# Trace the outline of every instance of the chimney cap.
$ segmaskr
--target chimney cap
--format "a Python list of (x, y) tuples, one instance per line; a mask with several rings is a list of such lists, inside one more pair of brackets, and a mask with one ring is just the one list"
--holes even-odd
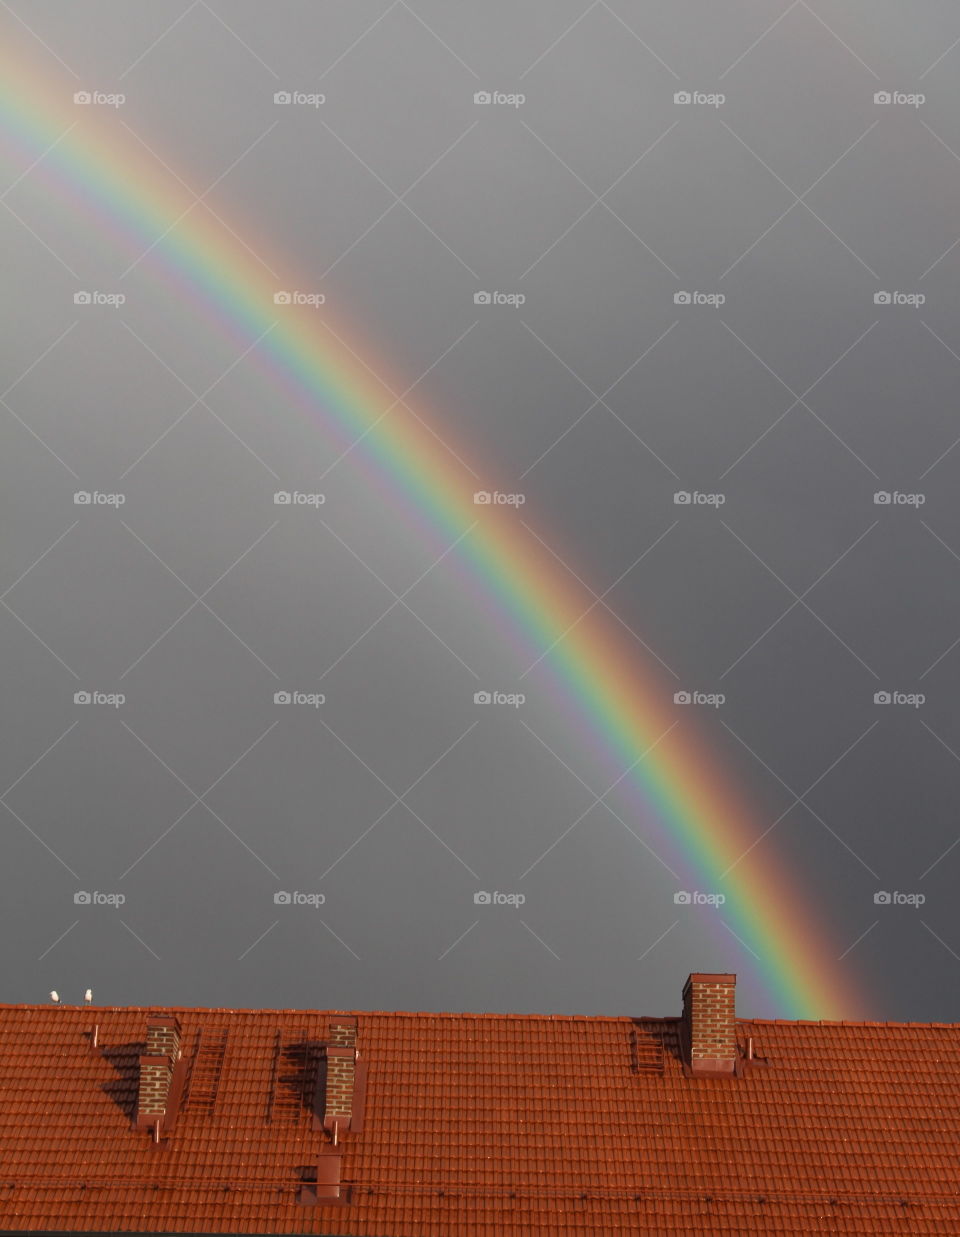
[(691, 973), (688, 978), (685, 984), (685, 988), (694, 983), (714, 983), (734, 986), (736, 982), (736, 973)]

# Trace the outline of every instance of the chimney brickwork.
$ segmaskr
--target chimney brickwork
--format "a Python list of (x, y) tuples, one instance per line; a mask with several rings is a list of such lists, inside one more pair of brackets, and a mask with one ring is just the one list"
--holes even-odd
[(173, 1063), (180, 1057), (180, 1028), (179, 1023), (174, 1017), (170, 1018), (153, 1018), (148, 1020), (147, 1031), (146, 1054), (152, 1056), (167, 1055)]
[(167, 1114), (175, 1068), (181, 1058), (180, 1040), (181, 1032), (178, 1020), (172, 1016), (152, 1018), (147, 1023), (146, 1051), (139, 1059), (140, 1069), (136, 1125), (154, 1125)]
[(326, 1050), (326, 1077), (323, 1125), (331, 1129), (335, 1121), (340, 1128), (347, 1129), (353, 1113), (356, 1067), (356, 1018), (344, 1016), (331, 1021), (329, 1037), (330, 1043)]
[(683, 991), (683, 1038), (685, 1063), (693, 1075), (731, 1075), (735, 1072), (737, 1060), (735, 1001), (735, 975), (694, 973), (689, 976)]
[(171, 1063), (168, 1057), (142, 1055), (140, 1059), (140, 1071), (138, 1105), (138, 1116), (152, 1117), (164, 1115), (166, 1108), (173, 1072)]

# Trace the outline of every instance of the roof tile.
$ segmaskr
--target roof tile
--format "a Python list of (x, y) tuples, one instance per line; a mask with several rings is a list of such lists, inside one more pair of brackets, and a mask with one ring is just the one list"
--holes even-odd
[[(346, 1237), (569, 1237), (625, 1230), (648, 1234), (932, 1234), (960, 1233), (960, 1025), (738, 1020), (739, 1041), (751, 1035), (761, 1061), (738, 1078), (687, 1078), (678, 1057), (678, 1019), (356, 1012), (358, 1049), (368, 1068), (363, 1132), (342, 1136), (342, 1182), (353, 1190), (348, 1206), (304, 1206), (297, 1201), (305, 1167), (315, 1164), (328, 1137), (314, 1127), (312, 1095), (294, 1056), (275, 1072), (276, 1049), (327, 1040), (330, 1011), (105, 1008), (0, 1005), (0, 1227), (10, 1230), (342, 1234)], [(161, 1011), (179, 1017), (185, 1058), (228, 1033), (218, 1080), (187, 1095), (171, 1138), (158, 1147), (131, 1126), (147, 1017)], [(664, 1044), (656, 1069), (636, 1068), (637, 1040)], [(97, 1022), (102, 1052), (91, 1052), (89, 1034)]]

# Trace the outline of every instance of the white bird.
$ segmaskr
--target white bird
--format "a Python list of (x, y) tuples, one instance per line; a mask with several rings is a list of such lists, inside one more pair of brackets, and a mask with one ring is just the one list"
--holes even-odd
[(60, 1003), (60, 998), (58, 993), (55, 989), (50, 992), (50, 998), (53, 1003)]
[(92, 989), (89, 988), (85, 990), (84, 1001), (87, 1005), (91, 1003), (93, 998)]

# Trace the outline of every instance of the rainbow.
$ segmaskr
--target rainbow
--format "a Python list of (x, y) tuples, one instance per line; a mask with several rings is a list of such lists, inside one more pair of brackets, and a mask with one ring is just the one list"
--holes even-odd
[(278, 325), (273, 295), (278, 287), (297, 287), (295, 278), (275, 280), (240, 240), (200, 205), (184, 215), (195, 199), (106, 109), (74, 107), (73, 86), (27, 66), (24, 49), (9, 46), (0, 58), (1, 157), (8, 156), (16, 176), (29, 166), (31, 176), (43, 175), (68, 208), (89, 217), (135, 259), (150, 245), (149, 270), (219, 329), (246, 347), (259, 340), (252, 354), (306, 411), (349, 443), (362, 438), (360, 449), (379, 482), (400, 498), (422, 531), (445, 547), (459, 540), (455, 552), (495, 611), (537, 651), (552, 650), (542, 663), (554, 691), (618, 774), (626, 769), (644, 819), (659, 824), (702, 887), (726, 890), (724, 919), (747, 949), (746, 965), (776, 1016), (818, 1018), (858, 1017), (864, 999), (838, 962), (836, 945), (827, 939), (813, 907), (768, 846), (749, 851), (761, 827), (748, 827), (749, 813), (688, 721), (677, 728), (672, 690), (651, 664), (642, 664), (622, 628), (598, 607), (582, 618), (593, 599), (514, 517), (486, 507), (479, 518), (469, 481), (430, 427), (436, 416), (383, 415), (393, 402), (389, 390), (362, 358), (374, 351), (353, 327), (334, 332), (310, 314), (292, 312)]

